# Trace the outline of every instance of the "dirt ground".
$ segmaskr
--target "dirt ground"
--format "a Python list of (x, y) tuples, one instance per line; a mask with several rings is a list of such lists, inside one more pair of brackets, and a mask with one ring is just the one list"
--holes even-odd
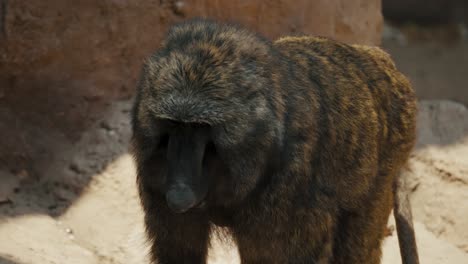
[[(42, 157), (29, 167), (27, 162), (21, 163), (13, 169), (0, 167), (0, 264), (42, 264), (145, 263), (147, 248), (144, 238), (141, 212), (135, 186), (135, 172), (131, 157), (128, 153), (130, 98), (111, 103), (108, 108), (77, 140), (66, 136), (52, 129), (44, 132), (39, 124), (23, 121), (13, 110), (0, 106), (0, 131), (8, 131), (12, 134), (22, 133), (15, 142), (9, 142), (8, 146), (19, 145), (32, 151), (24, 153), (26, 161), (37, 154)], [(418, 122), (418, 143), (411, 159), (412, 172), (409, 179), (412, 189), (411, 199), (422, 263), (468, 263), (468, 110), (465, 105), (468, 101), (467, 87), (468, 81), (468, 40), (459, 40), (448, 49), (446, 44), (421, 42), (412, 43), (392, 33), (384, 39), (384, 46), (392, 55), (401, 69), (409, 75), (421, 98)], [(230, 244), (215, 243), (210, 253), (210, 263), (239, 263), (235, 248)], [(383, 264), (400, 263), (397, 239), (394, 231), (384, 242)], [(30, 146), (28, 141), (20, 138), (35, 138), (35, 146)], [(392, 217), (388, 225), (394, 227)], [(431, 88), (425, 93), (426, 86)]]

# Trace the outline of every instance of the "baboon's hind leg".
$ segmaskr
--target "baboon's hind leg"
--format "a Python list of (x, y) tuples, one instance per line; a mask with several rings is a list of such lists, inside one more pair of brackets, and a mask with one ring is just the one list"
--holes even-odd
[(359, 264), (363, 263), (370, 264), (376, 264), (380, 263), (381, 255), (381, 244), (384, 237), (389, 216), (393, 206), (392, 201), (393, 195), (392, 190), (391, 177), (380, 175), (377, 181), (377, 188), (373, 189), (370, 195), (363, 201), (361, 206), (356, 210), (344, 212), (339, 218), (338, 227), (335, 239), (334, 256), (332, 263), (341, 264)]

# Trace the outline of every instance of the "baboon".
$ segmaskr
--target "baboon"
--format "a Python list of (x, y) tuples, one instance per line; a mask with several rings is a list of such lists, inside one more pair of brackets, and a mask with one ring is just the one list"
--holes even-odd
[[(322, 37), (299, 36), (281, 38), (273, 42), (241, 26), (202, 19), (192, 19), (173, 26), (169, 31), (159, 50), (149, 57), (144, 64), (136, 95), (132, 116), (133, 136), (132, 143), (137, 171), (137, 180), (153, 262), (162, 264), (183, 263), (205, 263), (213, 226), (226, 226), (237, 245), (242, 263), (380, 263), (381, 245), (389, 215), (395, 202), (397, 216), (408, 211), (405, 195), (394, 198), (394, 192), (400, 193), (399, 176), (407, 162), (415, 140), (416, 99), (409, 82), (396, 68), (389, 55), (378, 48), (345, 44)], [(398, 233), (406, 236), (401, 241), (409, 245), (402, 250), (404, 263), (418, 263), (411, 218), (403, 216), (397, 219)]]

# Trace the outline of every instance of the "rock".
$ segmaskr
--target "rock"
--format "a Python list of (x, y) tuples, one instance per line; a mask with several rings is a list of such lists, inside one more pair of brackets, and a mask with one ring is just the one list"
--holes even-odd
[(0, 205), (4, 203), (8, 203), (12, 202), (11, 200), (11, 196), (15, 191), (15, 189), (19, 188), (20, 181), (19, 178), (12, 174), (8, 172), (1, 170), (0, 171)]
[[(343, 41), (378, 44), (382, 22), (379, 0), (302, 0), (298, 1), (274, 0), (244, 0), (240, 1), (222, 0), (215, 1), (203, 0), (158, 0), (142, 1), (120, 0), (88, 1), (72, 1), (50, 0), (40, 1), (0, 0), (0, 109), (0, 119), (4, 120), (0, 126), (0, 134), (7, 136), (0, 138), (0, 157), (11, 170), (18, 166), (18, 160), (38, 171), (44, 170), (39, 163), (38, 156), (47, 159), (54, 154), (51, 145), (61, 145), (79, 140), (85, 130), (109, 110), (108, 105), (116, 99), (127, 98), (133, 94), (143, 59), (158, 47), (169, 25), (190, 17), (203, 16), (225, 20), (236, 20), (273, 38), (280, 35), (300, 32), (330, 36)], [(27, 153), (30, 161), (15, 153)], [(14, 117), (4, 117), (2, 113), (13, 113)]]
[(419, 99), (430, 100), (449, 100), (458, 102), (468, 105), (467, 73), (468, 61), (468, 41), (456, 40), (457, 36), (452, 36), (450, 26), (420, 30), (420, 27), (413, 26), (404, 28), (394, 28), (393, 32), (386, 32), (386, 39), (383, 40), (383, 48), (390, 53), (400, 71), (404, 73), (411, 82)]
[(224, 20), (236, 20), (272, 38), (285, 34), (298, 32), (325, 35), (345, 41), (373, 44), (379, 44), (382, 24), (379, 0), (332, 0), (296, 1), (292, 3), (286, 0), (222, 1), (198, 0), (154, 1), (135, 2), (130, 0), (68, 3), (60, 0), (49, 0), (33, 3), (18, 1), (7, 1), (3, 7), (5, 16), (3, 26), (6, 38), (0, 43), (0, 56), (2, 60), (0, 67), (0, 82), (15, 87), (15, 94), (30, 91), (30, 95), (40, 95), (47, 90), (60, 90), (53, 94), (65, 92), (66, 97), (81, 96), (93, 101), (106, 100), (101, 97), (119, 97), (132, 91), (141, 65), (142, 58), (157, 48), (169, 25), (190, 17), (209, 17)]
[(248, 26), (263, 33), (270, 38), (276, 38), (284, 34), (295, 33), (316, 34), (328, 36), (344, 41), (356, 43), (376, 44), (380, 43), (380, 34), (382, 26), (382, 17), (380, 11), (380, 1), (370, 0), (372, 1), (360, 0), (351, 1), (343, 0), (316, 0), (312, 1), (304, 0), (291, 2), (286, 0), (260, 1), (230, 1), (226, 0), (214, 2), (209, 0), (184, 1), (187, 5), (186, 17), (205, 16), (223, 20), (230, 20), (235, 19)]
[(433, 24), (455, 22), (468, 22), (466, 15), (468, 12), (468, 3), (464, 0), (446, 0), (442, 1), (438, 0), (382, 0), (383, 9), (383, 13), (387, 19), (401, 23), (410, 22), (424, 24)]
[(418, 128), (418, 135), (417, 148), (421, 148), (428, 147), (432, 145), (451, 145), (465, 141), (468, 134), (468, 109), (462, 104), (445, 100), (424, 100), (419, 103)]

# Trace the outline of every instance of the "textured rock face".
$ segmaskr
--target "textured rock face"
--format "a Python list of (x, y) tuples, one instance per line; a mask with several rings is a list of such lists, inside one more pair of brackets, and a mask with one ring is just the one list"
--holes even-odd
[(185, 3), (182, 10), (183, 14), (189, 17), (196, 16), (206, 16), (226, 20), (235, 19), (264, 34), (271, 38), (276, 38), (284, 34), (295, 33), (318, 34), (336, 38), (343, 41), (370, 44), (380, 43), (380, 33), (382, 25), (382, 20), (380, 12), (380, 1), (373, 0), (369, 1), (363, 0), (306, 0), (290, 1), (286, 0), (258, 1), (243, 0), (239, 1), (229, 1), (193, 0), (191, 1), (175, 1), (179, 3)]
[(0, 21), (1, 25), (2, 41), (0, 45), (2, 80), (16, 87), (33, 86), (43, 90), (45, 86), (60, 86), (67, 90), (81, 89), (90, 90), (99, 96), (98, 90), (106, 89), (105, 95), (121, 94), (122, 90), (127, 91), (133, 86), (143, 56), (155, 49), (163, 36), (168, 25), (186, 18), (199, 16), (238, 21), (272, 38), (285, 34), (297, 32), (330, 36), (344, 41), (375, 44), (379, 42), (382, 21), (379, 0), (301, 0), (297, 1), (277, 0), (270, 1), (262, 0), (221, 1), (199, 0), (174, 1), (162, 0), (143, 1), (117, 0), (91, 1), (66, 1), (56, 0), (38, 1), (0, 0), (3, 15)]
[[(297, 1), (277, 0), (242, 0), (238, 1), (224, 0), (213, 1), (207, 0), (136, 0), (70, 1), (56, 0), (34, 1), (0, 0), (0, 118), (16, 122), (15, 128), (11, 128), (11, 122), (0, 125), (0, 134), (9, 136), (10, 140), (0, 139), (0, 147), (5, 153), (0, 152), (0, 162), (12, 159), (2, 156), (17, 153), (18, 159), (11, 163), (16, 165), (25, 151), (17, 148), (29, 149), (28, 156), (43, 155), (34, 151), (39, 148), (46, 154), (49, 143), (39, 143), (37, 137), (27, 131), (54, 131), (73, 141), (79, 138), (83, 130), (106, 110), (106, 105), (113, 100), (130, 96), (135, 86), (143, 58), (157, 48), (167, 29), (171, 24), (192, 17), (208, 17), (225, 20), (237, 21), (272, 38), (285, 34), (298, 33), (319, 34), (350, 42), (374, 44), (379, 42), (382, 19), (380, 11), (380, 0), (301, 0)], [(26, 142), (24, 147), (13, 142)], [(19, 139), (19, 131), (26, 131)]]
[(414, 22), (422, 24), (431, 24), (461, 22), (468, 22), (467, 13), (468, 15), (468, 2), (465, 0), (446, 0), (442, 1), (438, 0), (383, 0), (383, 14), (388, 19), (397, 22)]

